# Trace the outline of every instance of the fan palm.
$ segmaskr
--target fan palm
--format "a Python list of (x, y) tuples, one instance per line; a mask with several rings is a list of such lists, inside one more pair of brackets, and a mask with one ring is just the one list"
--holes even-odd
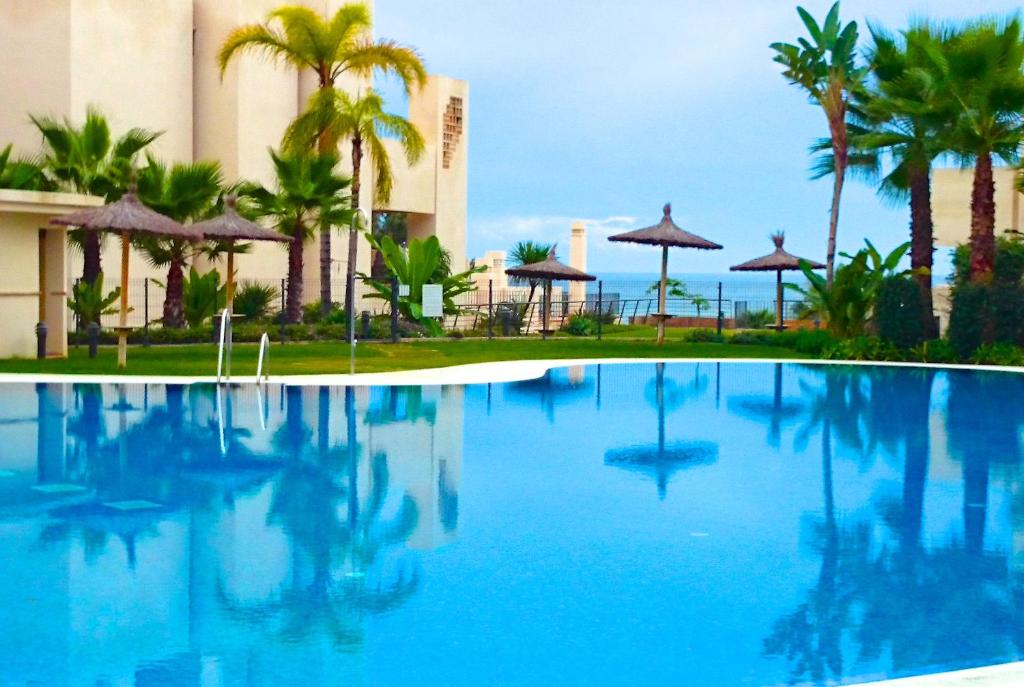
[[(397, 76), (409, 94), (413, 85), (422, 86), (428, 78), (422, 60), (415, 50), (390, 40), (374, 39), (369, 34), (372, 23), (369, 9), (361, 3), (348, 3), (339, 8), (331, 17), (326, 17), (306, 7), (295, 5), (284, 6), (270, 13), (265, 23), (240, 26), (226, 38), (218, 55), (222, 75), (236, 54), (243, 52), (255, 52), (289, 65), (300, 71), (311, 70), (317, 75), (319, 92), (314, 96), (313, 103), (333, 100), (337, 79), (346, 74), (366, 78), (377, 72)], [(330, 308), (330, 281), (331, 247), (330, 226), (324, 226), (320, 239), (320, 264), (321, 302), (326, 314)], [(338, 138), (331, 140), (331, 133), (325, 129), (317, 139), (318, 153), (323, 154), (336, 152)], [(350, 275), (354, 273), (354, 251), (351, 247), (354, 239), (350, 236)], [(354, 179), (353, 205), (358, 206), (358, 180)]]
[[(409, 164), (415, 164), (423, 156), (425, 145), (422, 136), (413, 124), (398, 115), (385, 112), (383, 99), (373, 90), (358, 98), (352, 98), (346, 92), (334, 89), (317, 91), (311, 99), (308, 109), (292, 123), (285, 135), (285, 146), (298, 150), (307, 149), (313, 140), (318, 140), (332, 150), (336, 149), (340, 140), (348, 137), (351, 141), (352, 175), (352, 197), (358, 199), (361, 186), (361, 164), (367, 148), (373, 162), (375, 179), (374, 200), (382, 204), (387, 203), (393, 189), (393, 177), (390, 158), (383, 137), (395, 138), (399, 141)], [(350, 226), (347, 257), (347, 285), (353, 283), (358, 249), (358, 232)], [(347, 311), (354, 307), (354, 294), (348, 293), (346, 288), (345, 303)], [(321, 292), (329, 298), (329, 279), (326, 284), (321, 278)], [(321, 259), (323, 268), (324, 255), (322, 250)]]
[[(509, 254), (509, 261), (510, 267), (517, 267), (542, 262), (546, 260), (554, 247), (553, 245), (537, 243), (528, 240), (516, 242)], [(531, 302), (541, 281), (536, 279), (528, 279), (529, 291), (527, 305)]]
[[(110, 201), (119, 197), (126, 187), (136, 156), (162, 134), (138, 128), (131, 129), (117, 139), (112, 139), (109, 125), (105, 117), (96, 109), (88, 108), (84, 123), (78, 128), (68, 119), (60, 121), (51, 118), (32, 116), (31, 120), (43, 136), (45, 147), (43, 155), (44, 168), (64, 190), (100, 196)], [(100, 234), (93, 230), (71, 232), (71, 240), (79, 245), (83, 253), (83, 280), (92, 285), (101, 270)]]
[(349, 195), (342, 193), (350, 186), (350, 180), (336, 172), (338, 157), (332, 154), (280, 154), (270, 151), (277, 179), (277, 189), (272, 191), (256, 184), (241, 184), (238, 190), (245, 211), (256, 217), (271, 218), (279, 231), (291, 239), (288, 244), (288, 277), (285, 315), (288, 322), (299, 323), (302, 319), (303, 285), (303, 245), (316, 229), (344, 224), (351, 220), (352, 213)]
[(932, 298), (932, 276), (934, 244), (931, 198), (931, 168), (935, 159), (949, 150), (952, 143), (952, 129), (957, 116), (954, 102), (946, 98), (940, 85), (942, 77), (935, 69), (930, 56), (942, 48), (944, 38), (940, 32), (926, 24), (918, 24), (898, 37), (871, 26), (874, 44), (868, 57), (876, 87), (858, 97), (858, 130), (851, 138), (862, 162), (874, 154), (887, 154), (892, 162), (891, 170), (881, 181), (880, 193), (891, 200), (910, 203), (911, 265), (921, 293), (921, 317), (925, 332), (930, 338), (937, 335)]
[[(147, 156), (147, 166), (140, 170), (137, 181), (140, 200), (153, 209), (181, 223), (192, 222), (206, 218), (215, 207), (221, 191), (222, 175), (219, 163), (203, 161), (189, 164), (175, 164), (169, 168), (151, 156)], [(182, 328), (185, 323), (183, 296), (183, 273), (195, 251), (194, 246), (185, 239), (147, 236), (138, 240), (136, 244), (153, 266), (167, 267), (162, 326), (170, 328)]]
[(959, 107), (954, 132), (954, 151), (965, 162), (974, 164), (971, 210), (971, 281), (986, 282), (991, 279), (995, 257), (995, 212), (993, 162), (995, 158), (1014, 165), (1019, 159), (1019, 149), (1024, 137), (1024, 46), (1021, 19), (1014, 17), (1004, 21), (982, 20), (967, 26), (944, 42), (944, 50), (931, 53), (933, 67), (943, 76), (942, 84), (951, 100)]
[(19, 158), (11, 159), (12, 151), (12, 146), (8, 145), (0, 151), (0, 188), (19, 190), (52, 190), (56, 187), (54, 183), (46, 177), (42, 166), (38, 160), (27, 158)]
[(861, 87), (865, 71), (856, 64), (858, 29), (855, 21), (842, 26), (839, 17), (839, 3), (835, 2), (821, 26), (803, 7), (797, 10), (810, 36), (810, 40), (799, 38), (797, 44), (775, 43), (770, 46), (777, 53), (774, 60), (784, 67), (783, 75), (792, 83), (806, 91), (812, 101), (820, 106), (826, 115), (829, 128), (833, 159), (834, 180), (826, 260), (827, 283), (831, 284), (833, 278), (840, 204), (848, 164), (849, 146), (847, 114), (851, 98)]

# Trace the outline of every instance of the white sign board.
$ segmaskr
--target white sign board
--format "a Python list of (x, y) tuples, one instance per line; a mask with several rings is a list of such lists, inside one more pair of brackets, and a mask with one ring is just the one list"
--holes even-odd
[(406, 284), (398, 284), (398, 297), (408, 297), (410, 294), (410, 285)]
[(422, 309), (424, 317), (443, 317), (443, 289), (441, 284), (425, 284), (422, 288)]

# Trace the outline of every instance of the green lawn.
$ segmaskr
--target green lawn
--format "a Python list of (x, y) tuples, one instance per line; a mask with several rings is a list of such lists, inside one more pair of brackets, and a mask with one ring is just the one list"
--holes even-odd
[[(683, 358), (782, 358), (793, 359), (809, 357), (787, 348), (771, 346), (684, 342), (677, 340), (680, 335), (670, 331), (669, 340), (664, 347), (655, 346), (650, 328), (612, 328), (605, 340), (559, 337), (544, 341), (535, 338), (483, 340), (476, 339), (407, 341), (397, 344), (364, 343), (358, 345), (356, 372), (381, 372), (429, 368), (494, 361), (530, 359), (569, 359), (678, 357)], [(127, 374), (209, 376), (216, 372), (216, 346), (211, 344), (130, 348)], [(272, 375), (348, 373), (348, 346), (339, 342), (271, 344), (269, 370)], [(71, 350), (69, 359), (40, 361), (28, 359), (0, 359), (0, 373), (22, 372), (81, 374), (117, 374), (115, 347), (102, 347), (96, 360), (88, 359), (86, 347)], [(235, 344), (232, 371), (234, 375), (255, 375), (258, 346), (253, 344)]]

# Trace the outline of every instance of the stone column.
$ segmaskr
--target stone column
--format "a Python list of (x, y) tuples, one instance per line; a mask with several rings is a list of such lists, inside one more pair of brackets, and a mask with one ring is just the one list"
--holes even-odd
[[(585, 272), (587, 268), (587, 258), (586, 227), (584, 222), (577, 221), (572, 224), (571, 231), (569, 265), (574, 268)], [(586, 282), (570, 282), (568, 286), (570, 307), (573, 312), (578, 310), (586, 295)]]

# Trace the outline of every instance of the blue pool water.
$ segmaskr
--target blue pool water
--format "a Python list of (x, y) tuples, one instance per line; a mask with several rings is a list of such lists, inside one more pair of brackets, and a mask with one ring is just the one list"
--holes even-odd
[(460, 387), (236, 389), (219, 393), (211, 386), (0, 385), (0, 684), (164, 687), (362, 685), (833, 685), (1018, 660), (1024, 645), (1024, 484), (1021, 473), (1024, 378), (1008, 374), (796, 365), (706, 363), (569, 368), (530, 382)]

